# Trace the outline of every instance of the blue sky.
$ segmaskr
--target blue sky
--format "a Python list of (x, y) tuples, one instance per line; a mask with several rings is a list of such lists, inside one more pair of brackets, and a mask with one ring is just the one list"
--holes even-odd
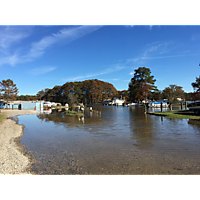
[(141, 66), (149, 67), (156, 80), (156, 85), (160, 91), (171, 84), (175, 84), (183, 87), (184, 91), (189, 92), (194, 92), (191, 84), (200, 73), (200, 50), (199, 46), (200, 40), (200, 26), (127, 26), (122, 26), (0, 26), (0, 80), (8, 79), (12, 79), (19, 89), (19, 95), (24, 94), (34, 95), (40, 90), (47, 88), (52, 88), (56, 85), (62, 85), (66, 82), (75, 81), (81, 81), (89, 79), (97, 79), (111, 83), (119, 90), (128, 89), (128, 84), (133, 76), (134, 70)]

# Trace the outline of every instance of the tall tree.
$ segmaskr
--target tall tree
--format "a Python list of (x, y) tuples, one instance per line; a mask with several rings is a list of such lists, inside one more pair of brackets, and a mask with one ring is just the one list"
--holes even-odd
[(196, 82), (195, 82), (191, 84), (194, 90), (194, 93), (192, 95), (192, 100), (199, 100), (200, 98), (200, 76), (198, 77), (196, 77)]
[(8, 80), (2, 80), (0, 83), (0, 90), (3, 96), (4, 100), (6, 100), (7, 102), (7, 108), (8, 106), (8, 101), (10, 100), (15, 100), (16, 97), (18, 92), (18, 89), (11, 79), (6, 79)]
[(162, 98), (162, 91), (158, 90), (154, 91), (149, 94), (149, 99), (157, 101), (158, 100)]
[(169, 87), (167, 87), (163, 90), (162, 94), (164, 99), (165, 98), (168, 99), (174, 103), (178, 102), (177, 101), (177, 98), (184, 98), (185, 96), (185, 94), (181, 86), (173, 85), (169, 85)]
[(120, 98), (121, 98), (122, 96), (123, 100), (128, 100), (129, 99), (129, 95), (128, 90), (121, 90), (123, 91), (118, 91), (117, 97)]
[(196, 77), (196, 82), (195, 82), (191, 84), (194, 89), (195, 92), (200, 92), (200, 76), (198, 77)]
[(139, 68), (135, 70), (134, 76), (131, 80), (129, 84), (129, 90), (128, 88), (129, 94), (129, 96), (130, 100), (139, 102), (145, 99), (146, 100), (149, 94), (152, 90), (156, 90), (157, 89), (155, 85), (154, 86), (156, 79), (154, 79), (154, 76), (151, 76), (151, 72), (149, 68), (143, 67), (139, 67)]
[(44, 90), (39, 91), (36, 95), (40, 100), (41, 100), (41, 99), (45, 93)]

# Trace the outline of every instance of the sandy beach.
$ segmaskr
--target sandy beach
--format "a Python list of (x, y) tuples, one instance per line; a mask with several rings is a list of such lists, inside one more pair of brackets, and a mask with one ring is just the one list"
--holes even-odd
[(0, 124), (0, 174), (8, 175), (9, 174), (27, 175), (30, 174), (26, 170), (30, 163), (30, 160), (27, 155), (24, 155), (24, 154), (21, 147), (17, 144), (16, 139), (21, 137), (22, 135), (23, 137), (23, 125), (19, 125), (11, 119), (7, 119), (9, 117), (18, 116), (16, 115), (33, 114), (37, 113), (40, 111), (28, 110), (1, 110), (1, 113), (3, 113), (6, 115), (6, 119)]

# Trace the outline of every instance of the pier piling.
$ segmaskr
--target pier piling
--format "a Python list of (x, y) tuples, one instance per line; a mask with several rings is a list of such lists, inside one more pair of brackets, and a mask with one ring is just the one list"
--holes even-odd
[(170, 103), (170, 111), (172, 111), (172, 103)]
[(144, 113), (145, 115), (147, 111), (146, 104), (144, 104)]

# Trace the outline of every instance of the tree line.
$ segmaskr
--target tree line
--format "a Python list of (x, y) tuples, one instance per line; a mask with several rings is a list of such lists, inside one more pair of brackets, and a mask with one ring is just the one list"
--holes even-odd
[(133, 77), (130, 81), (128, 86), (128, 90), (119, 91), (110, 83), (98, 80), (98, 79), (87, 80), (80, 82), (67, 82), (61, 86), (56, 86), (51, 89), (47, 88), (38, 92), (36, 95), (18, 95), (18, 89), (12, 80), (10, 79), (0, 81), (0, 99), (4, 98), (3, 99), (7, 101), (12, 100), (41, 100), (58, 102), (63, 104), (67, 103), (73, 105), (71, 104), (84, 103), (84, 104), (101, 103), (107, 99), (111, 99), (111, 100), (115, 97), (121, 97), (128, 102), (140, 102), (148, 99), (152, 100), (167, 99), (173, 103), (176, 103), (178, 97), (179, 98), (184, 99), (188, 101), (200, 100), (200, 76), (196, 77), (196, 81), (191, 84), (194, 89), (194, 92), (188, 93), (184, 92), (181, 86), (174, 85), (170, 85), (163, 90), (159, 90), (155, 85), (156, 80), (151, 73), (150, 69), (145, 67), (140, 67), (136, 69)]
[(134, 76), (131, 80), (129, 84), (129, 88), (128, 90), (129, 96), (129, 100), (133, 101), (134, 102), (139, 102), (143, 100), (149, 99), (152, 100), (167, 99), (173, 103), (177, 103), (178, 102), (177, 98), (186, 99), (184, 100), (189, 101), (200, 100), (200, 75), (198, 79), (197, 77), (195, 82), (191, 84), (194, 89), (196, 88), (196, 91), (189, 93), (184, 92), (183, 87), (172, 84), (167, 87), (163, 90), (158, 90), (158, 89), (155, 85), (156, 79), (153, 78), (155, 77), (151, 75), (151, 72), (149, 68), (143, 67), (139, 67), (139, 68), (135, 70)]
[(48, 101), (50, 101), (59, 102), (63, 104), (67, 103), (72, 104), (82, 103), (87, 104), (98, 103), (102, 102), (106, 99), (111, 99), (116, 96), (117, 96), (118, 93), (116, 89), (112, 84), (95, 79), (91, 79), (93, 80), (87, 80), (80, 82), (68, 82), (64, 84), (61, 86), (57, 86), (53, 87), (55, 88), (42, 90), (37, 93), (37, 96), (41, 99)]

